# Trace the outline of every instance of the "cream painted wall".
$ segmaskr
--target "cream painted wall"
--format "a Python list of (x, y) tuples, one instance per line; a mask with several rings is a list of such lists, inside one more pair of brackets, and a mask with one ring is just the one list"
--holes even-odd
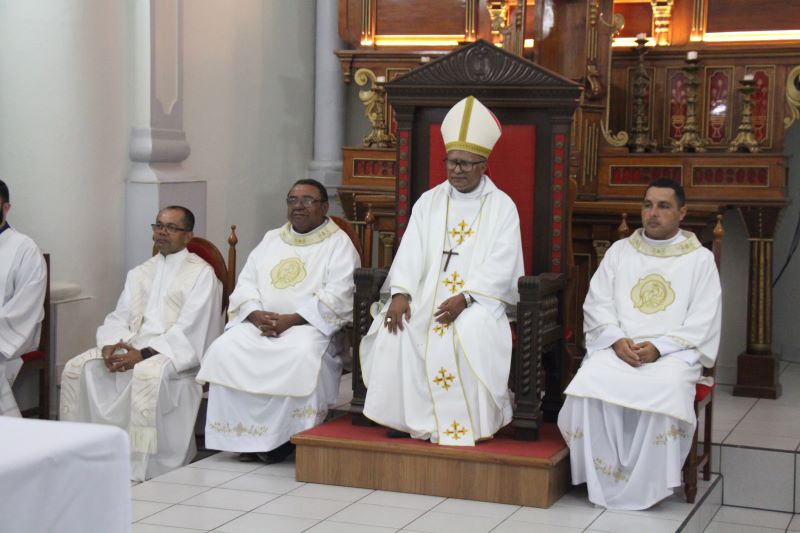
[(207, 225), (209, 238), (221, 248), (225, 245), (231, 223), (238, 225), (240, 270), (248, 253), (261, 239), (266, 231), (286, 222), (285, 196), (291, 183), (304, 176), (313, 150), (314, 27), (315, 5), (313, 0), (286, 2), (248, 0), (226, 3), (209, 0), (194, 1), (184, 3), (184, 127), (193, 152), (183, 164), (198, 178), (208, 180), (208, 212)]

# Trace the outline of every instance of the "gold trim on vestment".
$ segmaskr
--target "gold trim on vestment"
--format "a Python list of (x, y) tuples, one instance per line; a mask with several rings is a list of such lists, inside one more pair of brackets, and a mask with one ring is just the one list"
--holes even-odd
[(610, 477), (614, 480), (615, 484), (621, 481), (627, 482), (629, 479), (629, 475), (627, 475), (622, 471), (620, 467), (613, 467), (602, 459), (598, 457), (594, 457), (594, 466), (596, 471)]
[(660, 246), (651, 244), (645, 241), (643, 234), (643, 229), (639, 228), (627, 239), (633, 248), (642, 254), (657, 257), (675, 257), (685, 255), (694, 251), (702, 246), (694, 233), (683, 230), (680, 230), (685, 238), (683, 241), (673, 244)]
[(226, 422), (209, 422), (208, 427), (216, 432), (224, 434), (231, 434), (237, 437), (248, 436), (260, 436), (268, 431), (268, 427), (264, 425), (245, 427), (240, 421), (235, 426), (231, 427), (230, 423)]
[(322, 224), (310, 232), (305, 234), (301, 234), (293, 233), (291, 229), (291, 225), (288, 221), (280, 230), (280, 238), (284, 243), (295, 246), (307, 246), (319, 243), (323, 241), (341, 229), (331, 219), (327, 219), (325, 223)]
[(670, 439), (675, 440), (679, 438), (685, 439), (688, 438), (688, 433), (677, 425), (672, 425), (669, 431), (658, 435), (655, 438), (655, 445), (661, 445), (665, 446)]

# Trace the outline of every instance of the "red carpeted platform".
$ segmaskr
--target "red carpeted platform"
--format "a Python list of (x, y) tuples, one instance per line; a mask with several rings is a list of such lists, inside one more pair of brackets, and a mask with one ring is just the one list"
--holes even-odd
[(301, 481), (451, 497), (549, 508), (568, 488), (568, 450), (555, 425), (548, 424), (541, 427), (539, 440), (535, 442), (513, 441), (511, 430), (501, 432), (493, 439), (481, 442), (473, 447), (441, 446), (413, 439), (391, 439), (385, 436), (386, 429), (380, 426), (353, 426), (350, 416), (344, 416), (294, 436), (292, 440), (297, 446), (296, 478)]

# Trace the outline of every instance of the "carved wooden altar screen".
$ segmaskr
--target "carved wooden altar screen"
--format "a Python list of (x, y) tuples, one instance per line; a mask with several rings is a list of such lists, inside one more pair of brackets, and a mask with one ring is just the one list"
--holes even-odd
[[(562, 337), (560, 300), (556, 295), (562, 286), (568, 232), (565, 224), (570, 126), (580, 89), (576, 84), (484, 41), (476, 41), (388, 83), (386, 89), (397, 118), (397, 233), (400, 237), (408, 224), (412, 204), (426, 190), (446, 179), (442, 161), (446, 153), (438, 129), (450, 107), (466, 96), (473, 95), (493, 111), (502, 125), (503, 135), (489, 158), (489, 175), (515, 202), (519, 211), (527, 276), (520, 279), (521, 301), (518, 309), (517, 346), (512, 372), (516, 401), (514, 424), (518, 435), (535, 435), (543, 407), (547, 418), (553, 418), (561, 404)], [(355, 330), (365, 332), (371, 320), (365, 310), (357, 278)], [(363, 391), (354, 386), (354, 406), (359, 407)], [(539, 392), (543, 376), (547, 395), (542, 406)], [(374, 289), (378, 281), (361, 279), (365, 287)], [(353, 382), (361, 384), (360, 376), (356, 371)], [(547, 376), (542, 373), (542, 357), (545, 361)], [(549, 273), (539, 278), (529, 275)]]

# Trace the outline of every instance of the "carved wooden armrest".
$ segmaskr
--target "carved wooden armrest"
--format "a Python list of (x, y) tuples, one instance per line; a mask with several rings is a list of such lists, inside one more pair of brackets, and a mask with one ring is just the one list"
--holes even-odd
[(367, 424), (368, 422), (362, 415), (366, 392), (366, 388), (362, 380), (360, 360), (360, 341), (367, 333), (373, 321), (370, 311), (371, 304), (379, 300), (380, 290), (388, 274), (388, 270), (378, 269), (358, 268), (354, 274), (355, 292), (354, 301), (352, 351), (353, 352), (352, 373), (353, 399), (351, 403), (350, 411), (353, 415), (353, 423), (359, 425)]
[[(513, 423), (516, 439), (536, 441), (542, 420), (542, 409), (547, 420), (556, 417), (561, 404), (561, 377), (563, 373), (563, 294), (566, 284), (565, 275), (555, 273), (544, 273), (536, 276), (522, 276), (518, 282), (520, 298), (517, 308), (517, 342), (512, 363), (512, 385), (515, 395), (515, 404)], [(542, 390), (546, 393), (542, 399)]]

